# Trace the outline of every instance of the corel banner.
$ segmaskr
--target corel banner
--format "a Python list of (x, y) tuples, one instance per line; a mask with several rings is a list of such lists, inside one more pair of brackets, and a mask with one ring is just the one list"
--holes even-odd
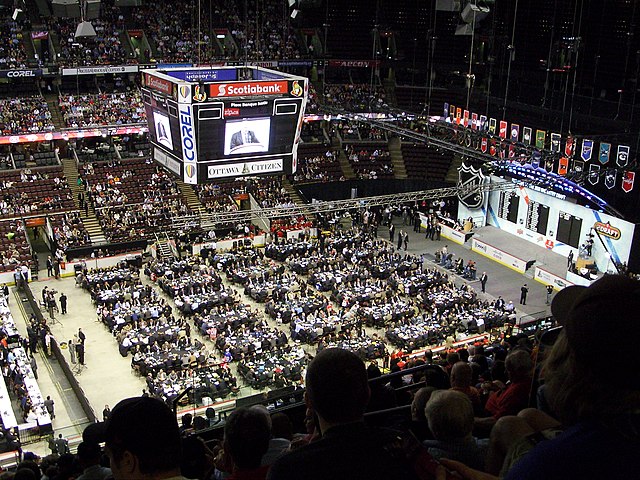
[(41, 69), (34, 69), (32, 70), (0, 70), (0, 78), (30, 78), (42, 76), (43, 72)]

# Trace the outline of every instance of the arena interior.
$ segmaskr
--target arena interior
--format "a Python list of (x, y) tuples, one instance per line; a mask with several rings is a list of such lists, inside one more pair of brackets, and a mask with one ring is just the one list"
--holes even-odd
[[(638, 1), (530, 0), (173, 0), (9, 0), (0, 2), (0, 352), (4, 381), (0, 383), (0, 479), (347, 478), (459, 478), (597, 478), (637, 471), (639, 383), (631, 351), (639, 330), (633, 315), (640, 269), (640, 196), (635, 186), (640, 138), (640, 43)], [(180, 434), (183, 461), (172, 468), (125, 472), (112, 443), (123, 400), (132, 396), (171, 411), (177, 425), (139, 442), (167, 441)], [(400, 439), (400, 456), (389, 453), (384, 435)], [(332, 417), (321, 403), (328, 398), (345, 411)], [(356, 402), (359, 374), (364, 375), (365, 402)], [(268, 418), (264, 443), (259, 426)]]

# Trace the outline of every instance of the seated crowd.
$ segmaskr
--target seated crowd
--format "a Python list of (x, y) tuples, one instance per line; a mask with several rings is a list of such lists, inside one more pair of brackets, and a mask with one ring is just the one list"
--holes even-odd
[(175, 180), (161, 168), (153, 164), (149, 159), (135, 158), (99, 163), (89, 163), (83, 166), (80, 173), (87, 193), (87, 200), (94, 208), (103, 230), (109, 241), (115, 242), (149, 237), (157, 231), (172, 224), (172, 217), (188, 214), (189, 210)]
[(351, 165), (358, 178), (368, 179), (389, 178), (393, 177), (393, 166), (388, 148), (386, 144), (374, 145), (362, 145), (344, 144), (345, 151)]
[(0, 22), (0, 69), (17, 69), (26, 68), (27, 56), (24, 46), (22, 42), (23, 38), (23, 26), (9, 18), (3, 18)]
[(383, 112), (389, 109), (386, 99), (386, 94), (384, 88), (379, 85), (374, 85), (373, 88), (368, 84), (327, 84), (324, 88), (324, 103), (329, 107), (333, 106), (345, 110), (353, 112)]
[(122, 125), (146, 122), (146, 116), (139, 89), (135, 89), (125, 93), (84, 94), (76, 95), (59, 95), (59, 107), (67, 127), (80, 128), (107, 125)]
[(22, 97), (7, 99), (0, 99), (0, 134), (4, 136), (24, 134), (22, 135), (44, 132), (49, 132), (54, 129), (49, 108), (44, 98), (39, 96), (33, 97)]
[(25, 168), (20, 170), (11, 170), (0, 173), (0, 216), (7, 218), (24, 215), (31, 215), (58, 212), (75, 209), (72, 192), (69, 187), (65, 176), (62, 167)]

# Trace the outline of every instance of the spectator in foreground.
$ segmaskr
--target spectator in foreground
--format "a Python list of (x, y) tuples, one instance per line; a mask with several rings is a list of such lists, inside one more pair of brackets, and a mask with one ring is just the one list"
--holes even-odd
[(84, 441), (78, 445), (77, 454), (80, 466), (83, 470), (83, 473), (76, 480), (104, 480), (111, 477), (111, 470), (100, 465), (101, 451), (99, 444), (95, 443), (89, 443)]
[(428, 449), (430, 454), (436, 458), (445, 457), (461, 461), (474, 468), (483, 468), (487, 451), (488, 442), (479, 440), (472, 436), (472, 432), (474, 420), (474, 411), (472, 402), (468, 396), (461, 392), (453, 390), (441, 390), (432, 393), (425, 407), (425, 414), (430, 429), (436, 440), (427, 440), (423, 443)]
[[(567, 479), (636, 478), (638, 467), (638, 453), (640, 446), (640, 373), (636, 365), (636, 341), (640, 328), (640, 282), (621, 275), (612, 275), (601, 278), (589, 287), (571, 286), (559, 292), (552, 301), (552, 314), (564, 327), (545, 364), (545, 395), (555, 415), (565, 427), (565, 431), (552, 439), (546, 440), (538, 435), (523, 438), (533, 446), (508, 472), (506, 479)], [(463, 478), (485, 480), (498, 478), (472, 469), (458, 462), (444, 461), (445, 465), (461, 474)], [(443, 469), (438, 478), (447, 478)], [(615, 358), (615, 364), (606, 361)]]
[(185, 480), (180, 474), (180, 466), (182, 454), (179, 428), (175, 417), (167, 405), (157, 399), (149, 397), (133, 397), (121, 401), (114, 407), (106, 424), (106, 451), (109, 458), (114, 480), (131, 480), (135, 479), (154, 480)]
[(261, 465), (261, 460), (268, 449), (271, 435), (271, 422), (267, 413), (255, 408), (237, 408), (230, 415), (224, 428), (224, 450), (229, 456), (233, 465), (232, 468), (233, 474), (227, 479), (232, 480), (265, 480), (270, 465)]
[(370, 396), (365, 365), (353, 352), (335, 348), (329, 348), (320, 352), (309, 365), (306, 377), (306, 402), (316, 412), (322, 436), (319, 440), (283, 456), (272, 467), (267, 477), (272, 480), (297, 479), (313, 480), (366, 478), (371, 480), (394, 478), (412, 479), (416, 477), (411, 467), (407, 462), (392, 455), (387, 448), (396, 442), (396, 436), (389, 431), (368, 427), (364, 422), (364, 413)]

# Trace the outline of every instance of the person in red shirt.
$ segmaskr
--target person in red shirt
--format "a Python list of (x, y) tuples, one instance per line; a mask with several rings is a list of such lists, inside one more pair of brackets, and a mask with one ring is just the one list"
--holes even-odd
[(510, 353), (505, 360), (505, 366), (509, 379), (508, 386), (497, 380), (486, 386), (491, 392), (485, 405), (485, 410), (490, 416), (483, 418), (476, 418), (475, 426), (483, 430), (490, 430), (498, 419), (507, 415), (517, 415), (520, 410), (528, 407), (532, 385), (533, 363), (529, 351), (519, 349)]

